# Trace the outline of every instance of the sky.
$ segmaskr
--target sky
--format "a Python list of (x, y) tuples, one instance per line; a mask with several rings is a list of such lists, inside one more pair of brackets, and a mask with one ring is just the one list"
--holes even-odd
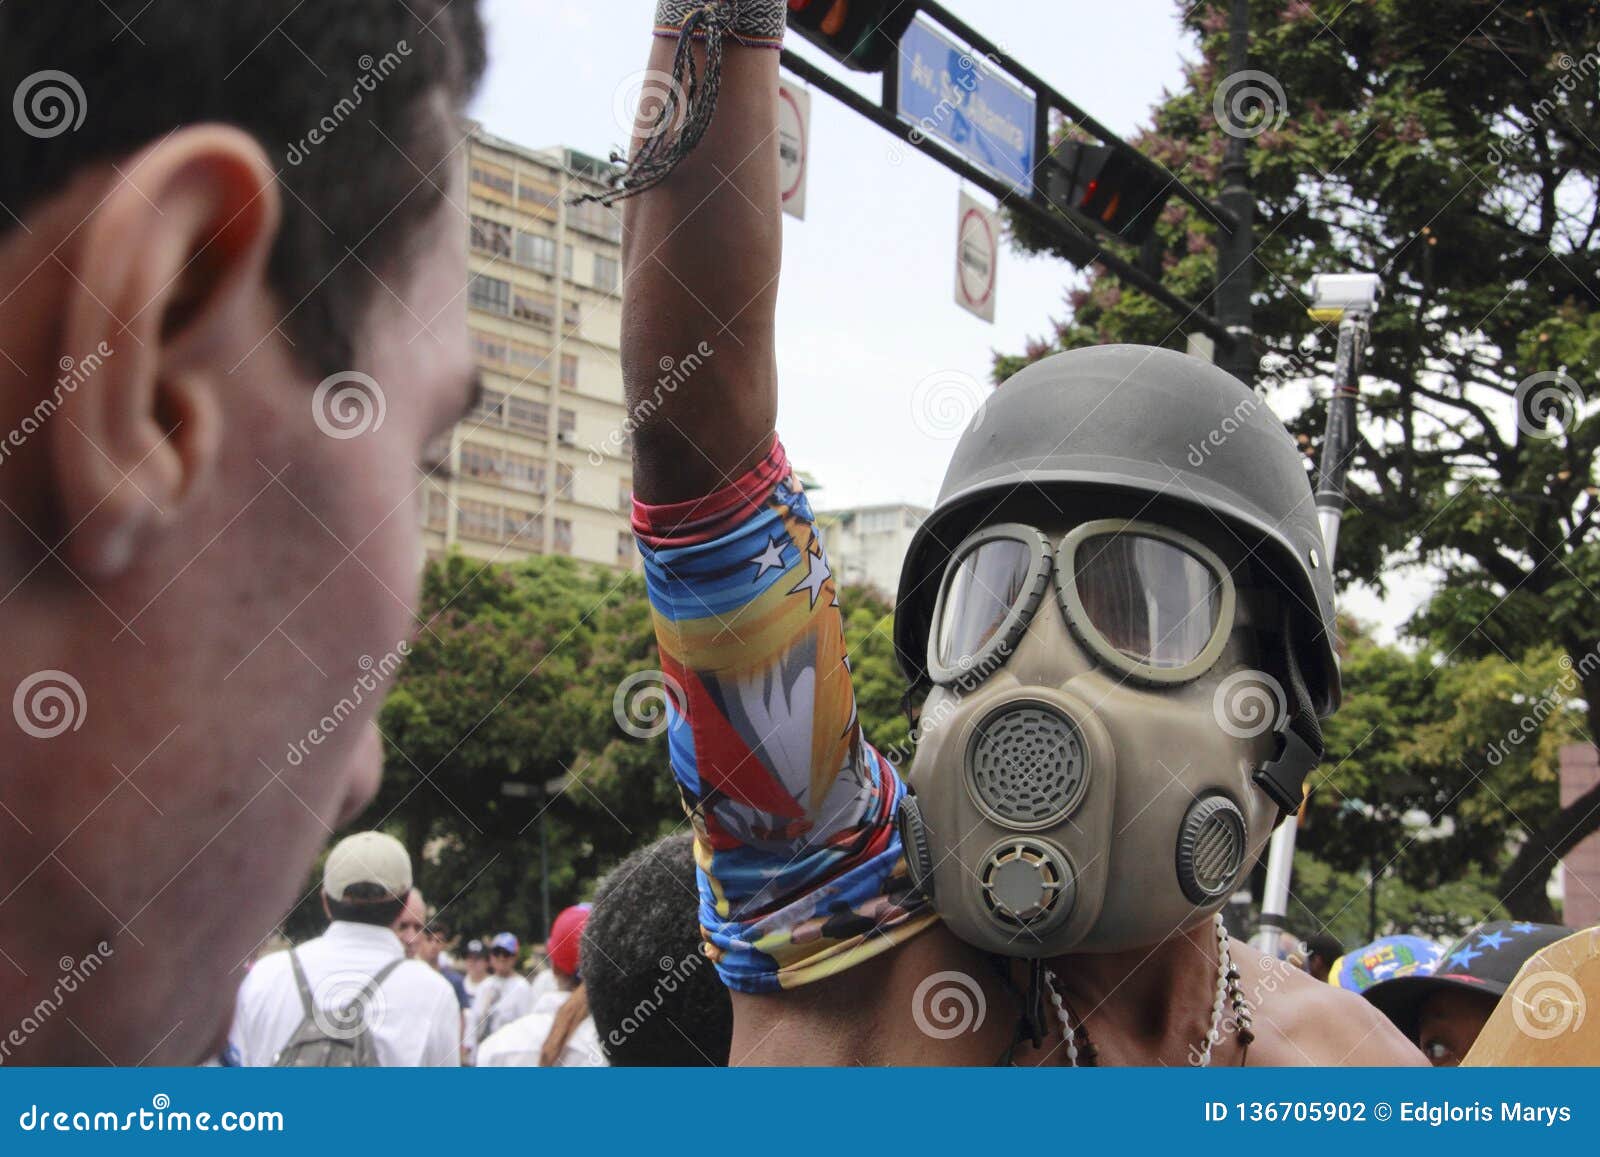
[[(1066, 312), (1065, 295), (1080, 275), (1056, 258), (1024, 256), (1001, 247), (995, 322), (988, 325), (954, 302), (955, 243), (961, 179), (820, 92), (813, 92), (806, 221), (785, 218), (785, 251), (777, 323), (780, 394), (779, 430), (792, 460), (822, 485), (815, 502), (823, 510), (899, 500), (931, 507), (961, 427), (988, 389), (994, 352), (1015, 353)], [(625, 143), (646, 54), (655, 0), (484, 0), (490, 31), (491, 67), (471, 113), (496, 135), (535, 148), (561, 144), (602, 156)], [(1115, 5), (1081, 0), (947, 0), (945, 5), (1115, 132), (1127, 136), (1143, 126), (1164, 91), (1181, 87), (1184, 62), (1198, 56), (1170, 0), (1120, 0)], [(1347, 593), (1346, 606), (1390, 638), (1417, 598), (1415, 583), (1385, 601), (1359, 589)], [(993, 205), (989, 193), (968, 188), (980, 203)], [(856, 85), (875, 96), (878, 77)], [(801, 44), (801, 53), (823, 62), (822, 55)]]

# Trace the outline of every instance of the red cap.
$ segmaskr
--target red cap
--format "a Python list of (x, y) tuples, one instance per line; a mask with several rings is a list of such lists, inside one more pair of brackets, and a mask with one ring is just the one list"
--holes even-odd
[(547, 945), (547, 957), (552, 967), (568, 976), (576, 976), (579, 971), (580, 937), (591, 907), (587, 902), (564, 909), (553, 921)]

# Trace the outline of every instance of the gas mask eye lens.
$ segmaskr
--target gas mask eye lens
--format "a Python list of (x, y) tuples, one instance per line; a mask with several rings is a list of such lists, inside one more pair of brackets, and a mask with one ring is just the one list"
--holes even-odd
[(1191, 664), (1215, 633), (1220, 599), (1216, 578), (1202, 562), (1176, 546), (1139, 534), (1096, 535), (1084, 541), (1077, 555), (1076, 587), (1092, 624), (1108, 643), (1132, 660), (1167, 670)]
[(1057, 574), (1058, 590), (1069, 622), (1080, 639), (1111, 666), (1151, 682), (1174, 683), (1196, 678), (1210, 667), (1220, 653), (1234, 622), (1235, 593), (1231, 578), (1218, 556), (1190, 538), (1158, 527), (1107, 521), (1084, 524), (1067, 535), (1060, 546)]
[(940, 683), (953, 683), (969, 672), (983, 673), (1004, 659), (1036, 609), (1048, 581), (1050, 554), (1048, 542), (1038, 531), (1024, 526), (996, 525), (969, 538), (947, 570), (939, 601), (930, 654), (930, 670)]

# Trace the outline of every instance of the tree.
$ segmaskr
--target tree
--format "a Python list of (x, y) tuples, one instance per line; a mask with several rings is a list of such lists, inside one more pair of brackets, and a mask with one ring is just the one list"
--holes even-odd
[[(1600, 492), (1596, 476), (1600, 429), (1591, 404), (1600, 357), (1600, 86), (1600, 16), (1589, 3), (1555, 2), (1528, 8), (1455, 0), (1421, 6), (1398, 1), (1296, 0), (1253, 5), (1251, 75), (1225, 76), (1227, 3), (1181, 6), (1201, 52), (1181, 91), (1165, 96), (1136, 145), (1214, 197), (1227, 136), (1216, 110), (1253, 104), (1254, 120), (1221, 119), (1250, 137), (1250, 182), (1258, 206), (1255, 325), (1265, 389), (1308, 445), (1322, 430), (1334, 338), (1308, 319), (1299, 289), (1314, 272), (1378, 271), (1389, 294), (1374, 324), (1338, 563), (1340, 582), (1363, 580), (1381, 590), (1394, 567), (1426, 563), (1444, 575), (1440, 587), (1409, 627), (1415, 638), (1444, 656), (1501, 661), (1532, 685), (1523, 656), (1567, 656), (1586, 741), (1600, 733)], [(996, 362), (997, 381), (1052, 350), (1110, 341), (1181, 344), (1173, 319), (1151, 299), (1092, 269), (1051, 336)], [(1600, 825), (1600, 786), (1558, 808), (1547, 763), (1539, 768), (1542, 804), (1528, 807), (1519, 849), (1498, 880), (1509, 911), (1523, 919), (1549, 919), (1546, 883), (1557, 859)], [(1208, 299), (1216, 267), (1216, 224), (1183, 202), (1162, 210), (1154, 247), (1167, 285), (1195, 300)], [(1014, 217), (1013, 238), (1023, 249), (1048, 250), (1048, 242)]]
[[(1368, 904), (1358, 902), (1369, 881), (1377, 881), (1380, 920), (1394, 929), (1448, 936), (1466, 922), (1490, 918), (1501, 894), (1485, 890), (1506, 869), (1508, 845), (1518, 833), (1544, 823), (1558, 810), (1552, 789), (1556, 749), (1577, 730), (1578, 714), (1569, 702), (1572, 683), (1556, 649), (1547, 647), (1512, 663), (1498, 656), (1464, 660), (1378, 644), (1356, 623), (1343, 625), (1346, 704), (1326, 725), (1327, 761), (1314, 775), (1299, 842), (1302, 857), (1322, 864), (1314, 886), (1297, 857), (1291, 919), (1300, 924), (1347, 916), (1346, 926), (1368, 924)], [(1440, 897), (1472, 907), (1439, 907)]]
[[(547, 882), (553, 911), (587, 896), (603, 869), (655, 835), (677, 810), (662, 739), (628, 740), (626, 760), (615, 758), (622, 733), (613, 714), (614, 696), (629, 674), (658, 666), (642, 579), (547, 556), (512, 565), (489, 564), (454, 555), (428, 565), (423, 582), (418, 635), (380, 714), (386, 773), (377, 799), (351, 830), (380, 825), (402, 839), (413, 855), (419, 888), (461, 928), (477, 933), (506, 928), (542, 937), (541, 890)], [(313, 883), (289, 925), (302, 934), (319, 925), (320, 913)], [(540, 876), (539, 824), (548, 840), (549, 881)], [(508, 782), (531, 795), (506, 795)]]

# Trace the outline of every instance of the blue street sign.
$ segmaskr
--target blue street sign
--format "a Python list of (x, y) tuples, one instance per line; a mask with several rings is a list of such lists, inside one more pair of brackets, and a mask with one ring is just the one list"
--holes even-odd
[(1025, 194), (1032, 193), (1036, 100), (999, 71), (997, 63), (970, 50), (919, 15), (900, 41), (898, 116), (911, 127), (911, 140), (934, 139)]

